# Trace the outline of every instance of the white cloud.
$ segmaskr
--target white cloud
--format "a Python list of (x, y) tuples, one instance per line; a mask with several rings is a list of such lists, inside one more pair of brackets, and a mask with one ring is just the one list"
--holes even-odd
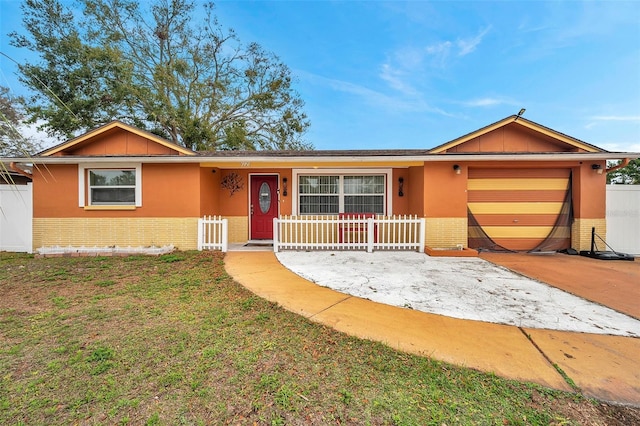
[(621, 121), (640, 122), (640, 116), (618, 116), (612, 115), (614, 116), (595, 116), (591, 117), (591, 120), (602, 121)]
[[(373, 106), (393, 111), (418, 112), (430, 112), (446, 116), (452, 116), (441, 108), (432, 107), (417, 94), (407, 97), (405, 93), (398, 96), (392, 96), (352, 82), (324, 77), (319, 75), (305, 72), (298, 72), (299, 77), (304, 78), (312, 84), (321, 85), (329, 88), (338, 92), (348, 93), (356, 96), (363, 102)], [(394, 71), (388, 70), (390, 79), (396, 78), (395, 84), (403, 88), (403, 84), (394, 75)]]
[(640, 153), (640, 142), (602, 142), (595, 144), (599, 147), (612, 152), (627, 152)]
[(443, 41), (445, 42), (440, 42), (430, 45), (425, 48), (425, 53), (432, 55), (439, 55), (448, 54), (450, 51), (452, 46), (452, 42), (448, 41)]
[(424, 48), (425, 53), (433, 58), (433, 64), (444, 68), (450, 55), (454, 54), (460, 57), (465, 56), (475, 51), (486, 35), (491, 30), (491, 26), (487, 27), (488, 28), (483, 29), (475, 36), (467, 38), (460, 38), (453, 42), (448, 40), (435, 43), (429, 45)]
[[(611, 138), (613, 134), (620, 134), (622, 140), (627, 139), (626, 141), (617, 141), (607, 140), (595, 143), (598, 146), (612, 152), (633, 152), (640, 153), (640, 138), (637, 138), (638, 132), (638, 126), (640, 123), (640, 115), (595, 115), (588, 118), (589, 122), (584, 126), (594, 134), (599, 134), (601, 139), (607, 138)], [(629, 134), (636, 135), (636, 140), (629, 141)]]
[(610, 115), (605, 116), (595, 116), (589, 117), (590, 122), (585, 125), (585, 128), (589, 130), (597, 126), (607, 122), (613, 122), (640, 123), (640, 116), (626, 116)]
[(476, 50), (476, 48), (482, 41), (485, 35), (491, 30), (491, 25), (480, 32), (479, 34), (472, 38), (464, 39), (460, 39), (455, 43), (459, 49), (458, 56), (464, 56), (471, 53)]
[(517, 27), (517, 31), (524, 33), (532, 33), (546, 31), (551, 27), (547, 24), (541, 24), (537, 22), (534, 26), (530, 23), (528, 17), (525, 17)]
[(437, 43), (425, 47), (424, 52), (433, 59), (432, 60), (431, 64), (437, 67), (443, 68), (446, 66), (453, 44), (449, 41), (445, 41)]
[(49, 136), (46, 132), (40, 130), (38, 127), (44, 124), (41, 120), (36, 123), (28, 124), (20, 126), (19, 130), (24, 138), (32, 141), (38, 145), (42, 149), (46, 149), (55, 146), (63, 141), (59, 139), (54, 137)]
[(480, 98), (463, 102), (463, 105), (471, 107), (485, 107), (494, 106), (507, 103), (504, 100), (495, 98)]
[(599, 43), (615, 34), (624, 34), (630, 29), (633, 34), (637, 34), (638, 2), (628, 1), (611, 2), (607, 1), (593, 1), (567, 2), (551, 1), (541, 3), (540, 16), (536, 19), (532, 17), (533, 25), (526, 19), (519, 25), (518, 30), (522, 33), (529, 33), (528, 42), (523, 45), (522, 54), (526, 54), (529, 61), (538, 61), (542, 58), (556, 54), (559, 50), (574, 46), (581, 46), (592, 41)]
[(380, 77), (382, 80), (387, 82), (391, 88), (405, 94), (410, 95), (417, 95), (416, 91), (407, 81), (407, 74), (406, 72), (393, 67), (388, 64), (383, 64), (381, 68)]

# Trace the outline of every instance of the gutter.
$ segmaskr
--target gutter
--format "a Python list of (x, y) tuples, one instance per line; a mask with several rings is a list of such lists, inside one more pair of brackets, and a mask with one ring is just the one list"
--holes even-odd
[(625, 167), (630, 163), (630, 159), (628, 158), (624, 158), (621, 163), (617, 165), (610, 168), (607, 168), (606, 171), (607, 174), (618, 170)]
[(342, 162), (354, 164), (358, 162), (367, 163), (371, 162), (390, 163), (419, 162), (451, 162), (474, 161), (582, 161), (629, 160), (629, 158), (640, 158), (640, 153), (617, 152), (599, 152), (595, 153), (563, 153), (523, 154), (519, 153), (509, 154), (440, 154), (403, 156), (385, 155), (347, 156), (342, 157), (305, 155), (286, 157), (288, 156), (261, 156), (257, 155), (243, 156), (127, 156), (94, 157), (66, 156), (19, 158), (11, 158), (6, 160), (16, 163), (49, 164), (111, 163), (180, 163), (184, 164), (205, 163), (217, 163), (222, 165), (226, 163), (249, 163), (256, 167), (261, 163), (285, 162), (292, 163), (307, 163), (311, 162), (336, 164)]

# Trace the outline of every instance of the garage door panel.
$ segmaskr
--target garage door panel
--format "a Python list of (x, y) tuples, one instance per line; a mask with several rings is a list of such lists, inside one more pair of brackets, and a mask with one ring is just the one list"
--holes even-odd
[(537, 248), (544, 240), (546, 249), (549, 238), (558, 239), (558, 247), (567, 248), (570, 242), (570, 226), (555, 226), (568, 223), (568, 211), (563, 211), (570, 181), (570, 169), (476, 169), (470, 168), (469, 173), (468, 188), (468, 208), (471, 215), (469, 231), (469, 247), (482, 249), (492, 244), (485, 236), (504, 248), (519, 251), (525, 251)]
[(539, 169), (535, 169), (491, 168), (470, 168), (468, 173), (469, 179), (494, 178), (537, 178), (541, 177), (548, 178), (568, 178), (570, 170), (561, 168), (553, 169), (547, 168)]
[[(543, 239), (551, 232), (551, 227), (531, 227), (509, 226), (483, 226), (482, 228), (486, 234), (488, 234), (493, 240), (509, 238), (514, 239), (520, 238), (531, 239)], [(478, 230), (473, 230), (475, 234)]]
[(562, 209), (563, 203), (553, 202), (500, 202), (496, 203), (468, 203), (469, 208), (474, 215), (493, 214), (553, 214), (558, 215)]
[[(496, 244), (514, 251), (525, 251), (529, 250), (533, 247), (535, 247), (544, 241), (542, 238), (538, 239), (514, 238), (505, 239), (497, 238), (493, 240)], [(469, 247), (481, 247), (485, 243), (484, 240), (469, 238)]]
[[(543, 239), (549, 235), (553, 228), (553, 226), (483, 226), (482, 228), (492, 239), (499, 238), (538, 238)], [(566, 233), (562, 230), (562, 236), (567, 237)]]
[(554, 226), (558, 218), (558, 215), (550, 214), (529, 215), (507, 214), (484, 214), (480, 215), (474, 215), (477, 221), (485, 226), (546, 226), (550, 227)]
[(468, 202), (554, 202), (563, 203), (566, 193), (566, 187), (561, 190), (545, 190), (541, 191), (535, 190), (524, 190), (514, 191), (494, 190), (470, 191), (468, 193)]
[(515, 190), (519, 191), (524, 190), (566, 190), (567, 178), (497, 178), (495, 179), (470, 179), (468, 185), (468, 191), (496, 190)]

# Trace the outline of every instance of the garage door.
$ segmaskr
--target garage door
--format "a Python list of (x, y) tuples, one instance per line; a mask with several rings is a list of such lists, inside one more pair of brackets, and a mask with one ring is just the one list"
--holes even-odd
[(540, 250), (544, 246), (544, 251), (558, 250), (570, 247), (570, 210), (571, 204), (570, 169), (478, 169), (470, 168), (468, 184), (469, 234), (469, 247), (489, 250), (498, 248), (516, 251)]

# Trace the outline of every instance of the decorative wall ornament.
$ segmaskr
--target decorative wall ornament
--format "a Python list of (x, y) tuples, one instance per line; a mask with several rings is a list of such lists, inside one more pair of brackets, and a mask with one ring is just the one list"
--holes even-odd
[(221, 183), (220, 182), (222, 188), (229, 190), (231, 196), (236, 192), (243, 189), (244, 185), (241, 176), (234, 172), (231, 172), (222, 178)]

